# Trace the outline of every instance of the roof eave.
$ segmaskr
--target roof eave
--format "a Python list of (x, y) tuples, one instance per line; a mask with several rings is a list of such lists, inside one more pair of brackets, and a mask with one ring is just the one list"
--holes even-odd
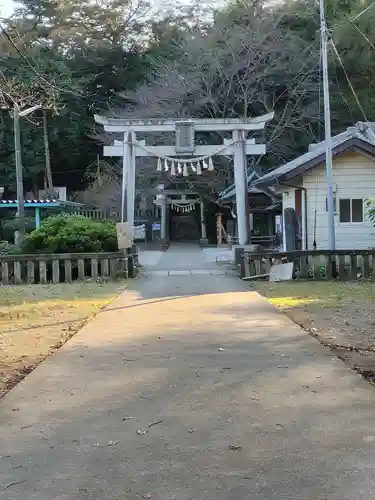
[[(325, 152), (323, 151), (304, 163), (296, 167), (289, 172), (283, 173), (277, 176), (262, 180), (262, 177), (252, 183), (253, 186), (270, 186), (280, 184), (290, 180), (303, 174), (308, 170), (324, 163), (325, 157)], [(351, 138), (346, 141), (334, 147), (332, 150), (333, 157), (350, 150), (372, 155), (371, 156), (375, 157), (375, 145), (368, 142), (368, 141), (358, 138)]]

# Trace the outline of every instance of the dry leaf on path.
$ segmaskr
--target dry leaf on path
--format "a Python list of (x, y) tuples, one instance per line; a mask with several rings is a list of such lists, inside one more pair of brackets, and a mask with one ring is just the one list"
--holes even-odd
[(148, 427), (153, 427), (151, 426), (157, 425), (163, 422), (165, 420), (158, 420), (156, 421), (155, 421), (149, 424)]
[(242, 450), (242, 446), (240, 445), (234, 445), (232, 444), (228, 446), (228, 449), (232, 451), (238, 451)]

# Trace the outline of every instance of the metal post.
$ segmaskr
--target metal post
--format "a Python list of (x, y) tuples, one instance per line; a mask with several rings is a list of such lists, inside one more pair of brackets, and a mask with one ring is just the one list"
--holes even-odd
[(23, 241), (25, 233), (25, 220), (24, 201), (23, 178), (22, 156), (21, 149), (21, 141), (20, 122), (19, 109), (16, 103), (13, 108), (14, 135), (15, 151), (16, 176), (17, 190), (17, 204), (18, 202), (17, 217), (19, 222), (18, 227), (18, 243), (21, 243)]
[(333, 199), (334, 201), (333, 192), (332, 156), (331, 120), (330, 111), (329, 83), (328, 76), (328, 59), (327, 52), (328, 32), (325, 19), (324, 4), (324, 0), (319, 0), (320, 10), (321, 51), (322, 55), (323, 84), (324, 100), (324, 111), (325, 133), (326, 161), (327, 190), (328, 220), (328, 250), (335, 250), (335, 225)]
[(41, 223), (40, 213), (40, 209), (39, 207), (35, 207), (35, 228), (38, 229), (40, 227)]
[(245, 138), (243, 130), (233, 130), (234, 152), (234, 171), (236, 194), (237, 220), (239, 245), (246, 245), (249, 241), (249, 230), (248, 207), (247, 179), (246, 174)]

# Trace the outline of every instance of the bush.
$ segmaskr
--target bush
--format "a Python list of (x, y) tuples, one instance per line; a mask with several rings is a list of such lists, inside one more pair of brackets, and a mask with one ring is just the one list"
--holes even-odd
[(9, 241), (0, 241), (0, 255), (13, 255), (18, 254), (22, 251), (21, 250), (19, 246), (8, 242)]
[(117, 251), (117, 241), (115, 225), (112, 221), (100, 221), (84, 217), (85, 216), (66, 214), (61, 214), (57, 216), (50, 217), (42, 222), (41, 227), (31, 232), (25, 239), (22, 245), (22, 250), (27, 253), (41, 252), (42, 253), (62, 253), (95, 252), (106, 251), (108, 252)]
[[(14, 234), (19, 228), (19, 221), (15, 216), (11, 219), (3, 220), (2, 225), (1, 231), (1, 235), (2, 239), (12, 243), (14, 242)], [(25, 217), (25, 233), (31, 233), (35, 228), (35, 219), (32, 217)]]

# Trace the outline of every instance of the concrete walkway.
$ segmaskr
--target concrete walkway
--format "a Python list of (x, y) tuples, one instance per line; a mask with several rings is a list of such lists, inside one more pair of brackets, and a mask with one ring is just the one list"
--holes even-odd
[(201, 249), (197, 244), (191, 244), (181, 243), (179, 244), (173, 244), (166, 252), (158, 251), (151, 251), (143, 252), (140, 256), (140, 263), (145, 267), (147, 272), (151, 275), (173, 275), (176, 271), (178, 275), (189, 274), (204, 274), (210, 274), (209, 270), (216, 274), (226, 274), (231, 270), (232, 266), (226, 266), (225, 264), (232, 259), (232, 251), (226, 248), (207, 248)]
[(308, 335), (233, 276), (213, 275), (143, 276), (91, 322), (55, 355), (43, 363), (0, 402), (0, 500), (134, 500), (139, 499), (174, 500), (369, 500), (375, 495), (375, 389), (352, 372)]

